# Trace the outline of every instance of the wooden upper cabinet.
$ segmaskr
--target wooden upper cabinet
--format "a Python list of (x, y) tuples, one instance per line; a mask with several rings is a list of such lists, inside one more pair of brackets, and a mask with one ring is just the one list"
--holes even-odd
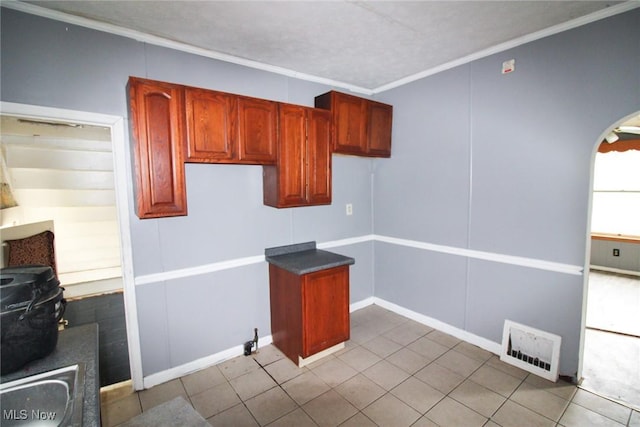
[(280, 141), (279, 148), (279, 161), (273, 171), (278, 175), (275, 188), (278, 200), (273, 200), (273, 204), (280, 207), (285, 206), (298, 206), (305, 205), (307, 200), (306, 157), (306, 116), (304, 108), (300, 108), (290, 105), (280, 105), (279, 120), (280, 131), (279, 136)]
[(241, 163), (260, 164), (273, 164), (276, 160), (277, 126), (278, 103), (271, 101), (247, 97), (239, 96), (238, 101), (239, 131), (239, 140), (238, 159)]
[(332, 151), (336, 153), (375, 157), (390, 157), (391, 149), (392, 106), (358, 97), (334, 91), (330, 91), (315, 98), (315, 107), (330, 110), (332, 114), (333, 128)]
[(331, 114), (325, 111), (314, 109), (307, 109), (307, 162), (308, 198), (309, 203), (313, 205), (330, 204), (332, 191), (331, 185), (332, 181), (331, 152), (330, 148), (331, 140)]
[(368, 126), (367, 151), (371, 156), (390, 157), (391, 151), (392, 111), (392, 106), (373, 101), (369, 101), (369, 110), (368, 114), (369, 122)]
[(173, 216), (187, 215), (183, 147), (185, 138), (184, 111), (184, 91), (182, 86), (130, 77), (129, 82), (129, 97), (131, 126), (135, 147), (134, 151), (137, 185), (136, 198), (138, 215), (140, 219)]
[(187, 161), (202, 162), (232, 162), (236, 156), (237, 136), (237, 101), (236, 96), (220, 92), (194, 88), (185, 88), (185, 100), (187, 131)]
[(329, 109), (335, 112), (334, 116), (335, 136), (333, 150), (334, 152), (358, 154), (366, 152), (366, 124), (367, 105), (364, 99), (342, 94), (338, 92), (332, 92), (329, 96), (330, 100)]
[(194, 88), (185, 88), (185, 95), (188, 135), (187, 162), (258, 164), (275, 164), (277, 131), (277, 102)]
[(279, 104), (279, 126), (277, 163), (273, 166), (264, 166), (264, 173), (263, 192), (265, 204), (277, 208), (327, 204), (331, 204), (331, 158), (330, 153), (331, 119), (329, 112), (290, 104)]
[(134, 77), (130, 77), (128, 83), (132, 142), (134, 146), (137, 189), (136, 195), (137, 213), (140, 218), (152, 218), (187, 215), (184, 162), (209, 163), (256, 164), (264, 166), (264, 204), (278, 208), (330, 204), (332, 188), (331, 152), (377, 157), (390, 157), (392, 106), (333, 91), (316, 97), (316, 108), (312, 108)]

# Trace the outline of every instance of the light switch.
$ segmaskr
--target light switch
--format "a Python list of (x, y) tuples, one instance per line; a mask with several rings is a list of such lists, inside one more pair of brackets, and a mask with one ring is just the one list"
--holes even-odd
[(351, 215), (353, 214), (353, 208), (351, 203), (347, 203), (349, 204), (346, 204), (346, 215), (350, 216)]

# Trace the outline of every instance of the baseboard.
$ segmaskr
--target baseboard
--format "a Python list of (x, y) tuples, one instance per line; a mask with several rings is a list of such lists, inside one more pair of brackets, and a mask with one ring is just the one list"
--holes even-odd
[(415, 312), (395, 304), (373, 296), (374, 304), (415, 321), (448, 334), (495, 354), (499, 355), (502, 349), (501, 344), (489, 340), (453, 326), (428, 316)]
[(594, 265), (590, 265), (590, 269), (593, 270), (608, 272), (635, 276), (640, 276), (640, 271), (636, 271), (620, 269), (611, 267), (602, 266)]
[(113, 278), (86, 282), (77, 283), (69, 285), (63, 285), (65, 290), (64, 295), (67, 300), (77, 300), (88, 297), (92, 297), (100, 295), (123, 292), (123, 284), (122, 277)]
[[(497, 355), (501, 353), (501, 344), (488, 340), (435, 319), (410, 310), (377, 297), (369, 297), (357, 302), (350, 304), (350, 312), (355, 311), (374, 304), (408, 318), (453, 336)], [(220, 363), (232, 358), (243, 354), (244, 350), (243, 345), (239, 345), (209, 356), (147, 376), (143, 378), (143, 388), (147, 389)], [(261, 345), (271, 344), (273, 340), (271, 335), (258, 339)]]
[(369, 297), (365, 299), (355, 303), (350, 304), (350, 312), (353, 312), (368, 306), (374, 304), (375, 298), (373, 297)]
[[(244, 347), (242, 344), (203, 358), (202, 358), (156, 373), (150, 375), (143, 378), (143, 388), (146, 389), (198, 371), (223, 362), (234, 357), (244, 354)], [(271, 335), (259, 338), (260, 345), (263, 346), (271, 344), (273, 340)]]
[[(244, 353), (244, 349), (243, 345), (239, 345), (209, 356), (195, 360), (191, 362), (149, 375), (143, 378), (143, 388), (146, 389), (172, 380), (223, 362)], [(350, 304), (350, 313), (370, 305), (374, 304), (374, 297), (370, 297), (363, 300)], [(260, 345), (267, 345), (272, 343), (272, 335), (259, 338)]]

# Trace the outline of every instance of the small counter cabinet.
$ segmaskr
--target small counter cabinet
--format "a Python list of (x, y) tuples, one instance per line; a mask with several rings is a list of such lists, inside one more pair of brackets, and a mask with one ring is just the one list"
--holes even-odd
[(271, 326), (273, 344), (298, 366), (304, 366), (326, 355), (343, 348), (350, 335), (349, 302), (349, 266), (355, 262), (353, 258), (317, 249), (315, 242), (265, 249), (266, 259), (269, 263)]

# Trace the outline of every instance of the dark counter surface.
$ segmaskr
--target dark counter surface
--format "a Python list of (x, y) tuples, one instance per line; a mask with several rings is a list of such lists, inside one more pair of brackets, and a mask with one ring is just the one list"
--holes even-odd
[(100, 426), (100, 414), (98, 360), (98, 327), (96, 323), (69, 328), (60, 332), (56, 349), (46, 357), (30, 362), (19, 370), (0, 377), (0, 383), (5, 383), (25, 377), (76, 364), (82, 362), (85, 368), (84, 379), (83, 426)]
[(297, 275), (302, 275), (318, 271), (345, 265), (351, 265), (356, 262), (353, 258), (330, 252), (316, 249), (316, 242), (307, 242), (305, 243), (297, 244), (265, 249), (265, 257), (267, 262)]

